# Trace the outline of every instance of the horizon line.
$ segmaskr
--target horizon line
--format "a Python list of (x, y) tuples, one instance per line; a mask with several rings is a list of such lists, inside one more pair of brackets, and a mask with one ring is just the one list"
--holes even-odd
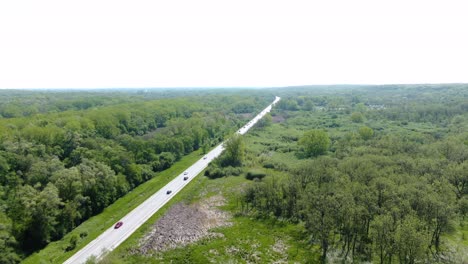
[(59, 88), (55, 87), (26, 87), (18, 88), (0, 87), (0, 90), (101, 90), (114, 89), (118, 90), (129, 89), (259, 89), (282, 88), (289, 88), (311, 86), (376, 86), (399, 85), (457, 85), (468, 84), (468, 82), (450, 82), (430, 83), (426, 83), (422, 82), (420, 83), (355, 83), (338, 83), (316, 84), (287, 85), (285, 86), (172, 86), (136, 87), (63, 87)]

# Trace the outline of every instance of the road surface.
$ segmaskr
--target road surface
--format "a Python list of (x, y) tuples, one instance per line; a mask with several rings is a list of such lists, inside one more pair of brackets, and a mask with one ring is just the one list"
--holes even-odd
[[(207, 167), (209, 163), (223, 152), (223, 143), (221, 143), (202, 158), (187, 169), (137, 207), (121, 219), (123, 225), (119, 228), (114, 230), (114, 225), (110, 227), (99, 236), (67, 260), (64, 264), (78, 264), (85, 263), (87, 259), (94, 255), (99, 259), (105, 253), (113, 250), (129, 237), (135, 231), (182, 189), (195, 177)], [(272, 106), (280, 100), (280, 97), (276, 97), (272, 104), (271, 104), (244, 126), (237, 131), (237, 134), (243, 135), (263, 117), (266, 113), (270, 112)], [(167, 195), (168, 190), (173, 191)], [(189, 177), (185, 180), (183, 179)]]

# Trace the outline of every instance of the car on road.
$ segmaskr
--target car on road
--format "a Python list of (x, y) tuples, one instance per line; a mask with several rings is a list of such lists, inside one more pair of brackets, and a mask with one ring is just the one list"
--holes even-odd
[(185, 170), (184, 175), (188, 175), (188, 172), (186, 171)]
[(185, 181), (190, 177), (186, 176), (182, 179)]
[(206, 160), (207, 158), (207, 156), (204, 156), (203, 159)]
[(116, 229), (120, 228), (123, 224), (123, 223), (124, 222), (120, 221), (116, 223), (114, 227), (114, 229)]
[(166, 194), (168, 195), (172, 193), (172, 191), (171, 190), (167, 190)]

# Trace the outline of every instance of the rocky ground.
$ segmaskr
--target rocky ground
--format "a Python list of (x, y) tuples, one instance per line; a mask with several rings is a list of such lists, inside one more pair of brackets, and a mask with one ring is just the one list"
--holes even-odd
[(231, 225), (230, 218), (232, 217), (227, 213), (217, 208), (225, 203), (224, 198), (219, 195), (209, 198), (197, 203), (190, 205), (183, 203), (176, 204), (162, 217), (154, 224), (150, 232), (141, 240), (138, 254), (150, 255), (154, 253), (186, 245), (207, 237), (215, 237), (222, 235), (209, 230), (218, 227)]

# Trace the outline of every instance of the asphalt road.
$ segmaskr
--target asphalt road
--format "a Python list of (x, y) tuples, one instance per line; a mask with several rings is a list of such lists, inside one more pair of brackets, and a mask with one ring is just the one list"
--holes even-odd
[[(207, 167), (211, 160), (219, 156), (224, 151), (223, 143), (212, 150), (201, 159), (196, 162), (182, 173), (121, 219), (123, 225), (119, 228), (114, 230), (114, 225), (110, 227), (99, 236), (67, 260), (64, 264), (72, 264), (85, 263), (87, 259), (94, 255), (98, 258), (102, 257), (105, 253), (113, 250), (129, 237), (135, 231), (182, 189), (195, 177)], [(270, 112), (272, 106), (280, 100), (280, 97), (276, 97), (273, 103), (271, 104), (244, 126), (237, 131), (237, 133), (243, 135), (263, 117), (266, 113)], [(168, 190), (173, 191), (167, 195)], [(185, 181), (184, 177), (189, 177)]]

